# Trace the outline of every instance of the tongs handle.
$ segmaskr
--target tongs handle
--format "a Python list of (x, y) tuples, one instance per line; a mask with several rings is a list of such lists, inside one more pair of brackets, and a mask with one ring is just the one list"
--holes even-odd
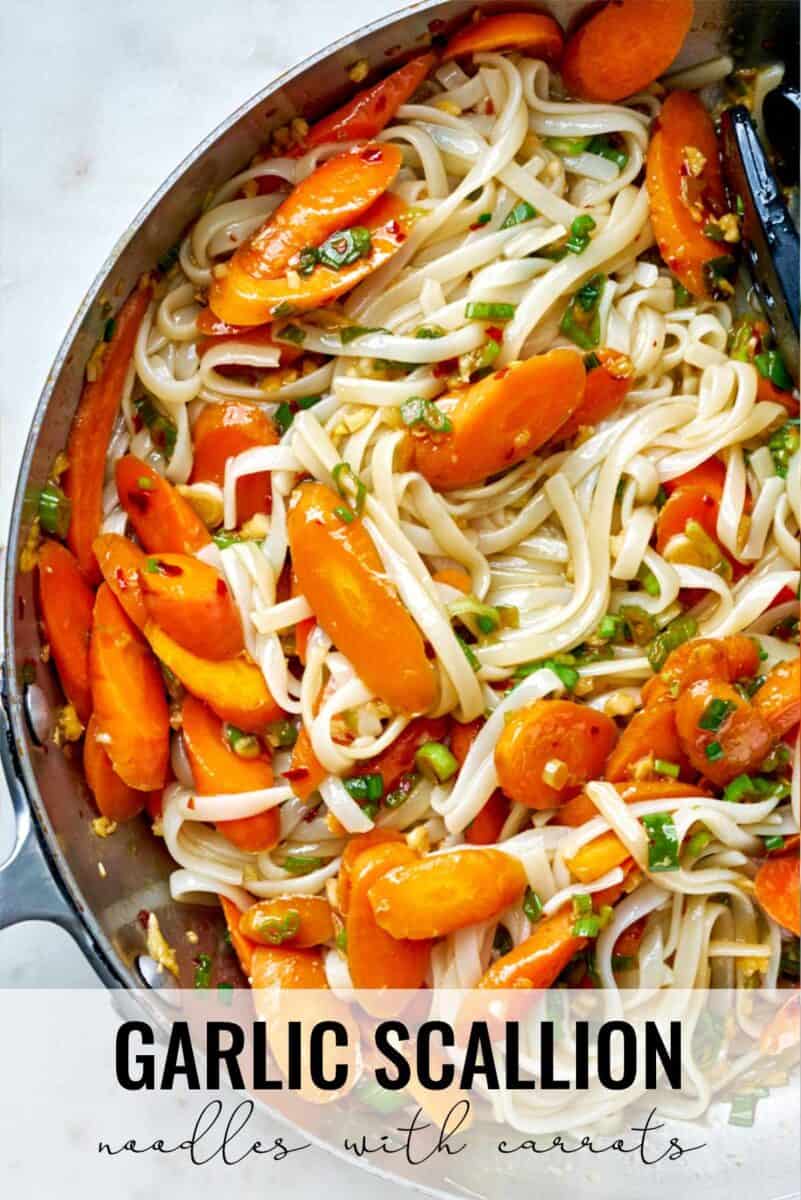
[(743, 105), (724, 111), (721, 120), (723, 165), (732, 202), (741, 201), (743, 217), (742, 226), (743, 246), (758, 295), (774, 334), (778, 348), (796, 384), (799, 380), (799, 238), (748, 111)]

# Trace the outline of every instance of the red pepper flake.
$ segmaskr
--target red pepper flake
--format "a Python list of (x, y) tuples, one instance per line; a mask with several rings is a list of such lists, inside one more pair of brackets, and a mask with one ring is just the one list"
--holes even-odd
[(381, 161), (383, 154), (382, 149), (377, 146), (369, 146), (361, 152), (361, 158), (366, 162), (376, 162)]
[(497, 342), (502, 342), (503, 338), (503, 330), (499, 327), (493, 326), (489, 326), (486, 331), (489, 338)]
[(458, 359), (453, 357), (433, 365), (432, 372), (435, 377), (440, 378), (451, 374), (458, 368)]
[(127, 590), (129, 586), (128, 580), (123, 568), (117, 567), (114, 572), (114, 578), (118, 588), (123, 592)]
[(485, 104), (485, 115), (492, 115), (495, 113), (495, 109), (494, 104), (491, 98), (488, 98)]
[(309, 768), (300, 766), (299, 767), (291, 768), (283, 773), (283, 777), (290, 782), (298, 781), (307, 777), (310, 773)]
[(150, 509), (150, 496), (144, 491), (132, 490), (129, 494), (129, 503), (140, 512), (144, 514)]
[(226, 596), (228, 592), (227, 585), (223, 579), (219, 578), (217, 581), (216, 587), (218, 595), (222, 596)]
[(25, 602), (24, 598), (21, 594), (17, 596), (17, 614), (19, 621), (23, 620), (25, 615)]
[(147, 909), (141, 909), (137, 915), (137, 920), (142, 928), (146, 930), (148, 926), (150, 913)]

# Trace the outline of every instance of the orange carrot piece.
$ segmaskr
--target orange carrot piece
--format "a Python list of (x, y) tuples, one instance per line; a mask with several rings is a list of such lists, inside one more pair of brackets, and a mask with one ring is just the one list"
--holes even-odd
[(480, 921), (488, 920), (522, 898), (527, 885), (526, 875), (518, 860), (498, 850), (480, 848), (432, 855), (408, 866), (395, 868), (370, 887), (369, 896), (377, 923), (395, 938), (419, 940), (442, 936)]
[(102, 534), (91, 544), (104, 579), (131, 620), (140, 630), (144, 630), (149, 617), (141, 582), (141, 574), (147, 558), (136, 544), (119, 534)]
[[(194, 459), (190, 482), (203, 481), (223, 485), (227, 460), (250, 448), (275, 444), (279, 439), (274, 424), (257, 405), (229, 399), (220, 404), (208, 404), (202, 411), (193, 428)], [(256, 513), (269, 511), (269, 472), (260, 472), (237, 481), (236, 495), (238, 524), (242, 524)]]
[[(650, 199), (651, 219), (660, 253), (669, 269), (694, 296), (709, 298), (712, 293), (705, 272), (706, 264), (722, 255), (721, 244), (703, 234), (704, 227), (722, 214), (726, 208), (719, 161), (718, 144), (712, 120), (696, 94), (675, 90), (666, 100), (650, 143), (647, 159), (647, 185)], [(700, 157), (688, 165), (687, 154), (696, 150)], [(674, 5), (658, 5), (666, 12), (672, 11)]]
[(485, 723), (485, 718), (479, 717), (468, 723), (461, 723), (454, 721), (451, 729), (450, 748), (460, 767), (464, 764), (470, 749)]
[(89, 643), (94, 603), (94, 595), (72, 554), (59, 543), (48, 539), (42, 543), (39, 555), (39, 593), (45, 634), (66, 697), (74, 707), (80, 721), (85, 725), (89, 719), (92, 709), (89, 663)]
[(370, 900), (370, 889), (391, 870), (405, 867), (417, 861), (417, 855), (403, 843), (387, 842), (368, 849), (357, 858), (353, 866), (346, 924), (348, 964), (354, 987), (368, 989), (392, 988), (416, 990), (424, 982), (430, 955), (430, 942), (426, 940), (411, 941), (394, 938), (377, 923)]
[(252, 985), (254, 990), (278, 987), (282, 989), (328, 989), (321, 953), (318, 948), (303, 949), (257, 946), (253, 952), (251, 968)]
[(791, 416), (797, 416), (799, 411), (799, 400), (798, 391), (791, 391), (778, 388), (773, 382), (759, 372), (757, 380), (757, 401), (763, 401), (781, 404)]
[(796, 657), (788, 661), (782, 662), (774, 666), (752, 698), (753, 705), (769, 724), (776, 737), (781, 737), (797, 726), (801, 717), (801, 660)]
[(337, 877), (337, 902), (339, 909), (344, 915), (348, 913), (351, 877), (355, 862), (365, 851), (380, 844), (405, 842), (402, 834), (396, 830), (379, 826), (351, 838), (346, 845), (341, 858), (339, 873)]
[(225, 896), (219, 894), (218, 898), (222, 907), (230, 937), (231, 944), (237, 956), (242, 971), (246, 978), (250, 979), (253, 962), (253, 955), (257, 945), (242, 934), (240, 929), (241, 911), (236, 904)]
[(377, 773), (381, 775), (385, 793), (396, 787), (404, 775), (413, 770), (417, 750), (427, 741), (439, 742), (445, 737), (449, 722), (444, 718), (417, 718), (404, 729), (390, 746), (380, 754), (371, 759), (363, 761), (354, 771), (355, 775), (373, 774)]
[[(773, 729), (757, 707), (746, 700), (729, 684), (715, 680), (698, 680), (683, 692), (676, 703), (676, 727), (682, 748), (694, 768), (718, 786), (722, 786), (741, 774), (757, 771), (769, 753), (776, 739)], [(729, 705), (726, 715), (715, 729), (703, 728), (699, 723), (713, 700)]]
[(659, 698), (670, 696), (675, 698), (688, 686), (699, 679), (715, 678), (730, 682), (755, 675), (759, 666), (759, 654), (754, 638), (739, 634), (723, 638), (695, 638), (678, 647), (669, 654), (660, 672), (646, 683), (642, 690), (643, 703), (649, 705)]
[(331, 908), (327, 900), (320, 896), (286, 896), (259, 901), (246, 910), (240, 920), (239, 926), (242, 933), (253, 942), (265, 945), (279, 945), (303, 948), (320, 945), (333, 940), (335, 933)]
[(694, 6), (693, 0), (613, 0), (587, 19), (567, 41), (560, 68), (564, 83), (570, 94), (589, 100), (616, 101), (642, 90), (666, 70), (678, 53), (691, 26)]
[[(264, 323), (278, 317), (315, 309), (343, 295), (394, 255), (408, 234), (413, 218), (405, 204), (396, 195), (388, 194), (377, 199), (363, 215), (359, 223), (371, 233), (371, 247), (368, 253), (337, 270), (318, 263), (308, 275), (264, 275), (250, 271), (234, 256), (224, 277), (212, 281), (208, 300), (215, 313), (243, 325)], [(388, 145), (384, 149), (395, 149)]]
[(509, 801), (500, 789), (496, 789), (487, 801), (484, 806), (465, 830), (465, 840), (472, 845), (491, 845), (497, 842), (510, 810)]
[(594, 426), (617, 410), (623, 402), (633, 383), (634, 369), (631, 359), (627, 355), (604, 348), (594, 352), (600, 364), (588, 370), (584, 394), (578, 408), (558, 430), (555, 436), (560, 442), (575, 435), (581, 426)]
[(585, 390), (585, 370), (580, 356), (571, 350), (557, 349), (521, 362), (513, 363), (465, 389), (448, 415), (453, 428), (448, 433), (433, 433), (423, 427), (414, 429), (406, 439), (413, 465), (437, 489), (448, 490), (476, 483), (527, 458), (552, 437), (580, 405)]
[(680, 769), (680, 777), (692, 776), (692, 771), (678, 734), (676, 724), (676, 706), (672, 699), (665, 697), (649, 705), (635, 714), (627, 725), (606, 764), (606, 777), (612, 781), (624, 780), (635, 775), (639, 765), (658, 759), (677, 764)]
[[(196, 788), (201, 795), (249, 792), (272, 787), (274, 781), (271, 760), (263, 751), (257, 758), (245, 758), (236, 754), (226, 741), (222, 722), (207, 706), (189, 694), (184, 699), (182, 707), (182, 735)], [(216, 822), (217, 830), (240, 849), (256, 853), (272, 849), (278, 842), (280, 821), (278, 809), (274, 808), (248, 817)]]
[(469, 54), (507, 50), (523, 52), (554, 63), (560, 58), (563, 47), (563, 37), (561, 29), (554, 19), (544, 14), (529, 12), (507, 12), (479, 19), (461, 29), (447, 44), (443, 54), (443, 61)]
[(100, 576), (92, 551), (92, 542), (99, 532), (102, 520), (102, 502), (106, 456), (114, 422), (118, 413), (124, 384), (139, 328), (152, 296), (152, 288), (141, 285), (126, 301), (115, 319), (114, 330), (100, 368), (99, 378), (85, 385), (70, 431), (66, 452), (70, 464), (64, 480), (64, 490), (72, 505), (67, 541), (87, 579), (93, 583), (99, 582)]
[(327, 773), (315, 756), (307, 729), (302, 725), (292, 750), (290, 767), (285, 776), (295, 794), (305, 802), (325, 779)]
[[(674, 492), (669, 498), (660, 511), (656, 526), (656, 548), (662, 555), (672, 538), (684, 534), (688, 521), (695, 521), (717, 545), (717, 522), (719, 502), (700, 487), (686, 487)], [(721, 549), (722, 557), (725, 552)]]
[(789, 930), (797, 936), (801, 935), (801, 890), (799, 884), (799, 853), (792, 853), (769, 858), (760, 867), (755, 878), (755, 893), (757, 901), (769, 916), (784, 928)]
[(665, 482), (664, 489), (668, 495), (685, 488), (699, 488), (719, 502), (725, 485), (726, 469), (720, 458), (712, 456), (694, 468)]
[(582, 846), (571, 859), (566, 860), (571, 873), (582, 883), (592, 883), (616, 867), (624, 863), (631, 855), (615, 833), (609, 831)]
[(244, 657), (218, 661), (201, 658), (180, 646), (153, 622), (149, 622), (144, 632), (156, 656), (173, 672), (188, 691), (198, 698), (205, 701), (218, 716), (246, 732), (260, 732), (269, 722), (282, 718), (282, 711), (269, 692), (260, 669)]
[(139, 540), (146, 551), (159, 553), (166, 552), (193, 554), (211, 541), (206, 527), (191, 507), (168, 481), (161, 476), (148, 464), (132, 455), (126, 455), (116, 463), (116, 483), (121, 505), (125, 510)]
[(150, 618), (184, 648), (199, 656), (212, 660), (233, 658), (245, 648), (240, 616), (225, 580), (216, 569), (195, 557), (170, 552), (146, 557), (140, 575), (141, 587)]
[(465, 594), (471, 594), (473, 585), (469, 573), (462, 568), (444, 568), (444, 569), (434, 572), (432, 577), (434, 582), (445, 584), (458, 590)]
[(393, 708), (406, 713), (422, 713), (432, 707), (436, 697), (436, 677), (428, 659), (422, 635), (386, 579), (383, 564), (360, 518), (353, 516), (349, 523), (340, 517), (344, 501), (331, 489), (319, 483), (306, 483), (293, 492), (288, 519), (288, 533), (293, 565), (301, 589), (322, 627), (353, 664), (360, 678)]
[(83, 751), (83, 765), (87, 783), (93, 794), (96, 805), (102, 816), (119, 823), (131, 820), (144, 809), (147, 797), (144, 792), (131, 788), (115, 773), (110, 759), (104, 748), (97, 740), (97, 725), (93, 716), (87, 727)]
[(334, 112), (314, 123), (300, 145), (289, 151), (293, 157), (325, 143), (368, 140), (376, 137), (394, 117), (399, 107), (411, 97), (435, 65), (435, 54), (427, 53), (415, 57), (378, 83), (357, 93), (352, 99)]
[[(675, 780), (665, 780), (617, 781), (612, 784), (626, 803), (636, 803), (654, 799), (690, 796), (702, 796), (707, 794), (702, 788)], [(578, 827), (598, 815), (598, 811), (585, 791), (561, 806), (553, 823), (573, 827)]]
[(91, 685), (96, 731), (117, 775), (133, 789), (146, 791), (162, 787), (165, 781), (169, 756), (169, 717), (161, 673), (147, 645), (106, 584), (102, 584), (96, 596), (89, 654)]
[[(540, 700), (512, 713), (496, 745), (495, 761), (500, 787), (513, 800), (536, 809), (554, 808), (577, 793), (588, 780), (599, 778), (608, 755), (616, 740), (617, 731), (613, 721), (603, 713), (567, 700)], [(562, 763), (568, 769), (565, 777), (556, 784), (545, 781), (544, 774), (550, 762)]]
[(641, 917), (626, 927), (616, 940), (613, 950), (613, 956), (632, 957), (638, 953), (644, 933), (647, 921), (647, 917)]

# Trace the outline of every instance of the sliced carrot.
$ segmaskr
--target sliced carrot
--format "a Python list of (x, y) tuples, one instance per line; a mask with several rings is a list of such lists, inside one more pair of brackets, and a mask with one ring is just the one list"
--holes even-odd
[(759, 868), (755, 881), (755, 891), (756, 899), (771, 919), (797, 936), (801, 935), (801, 891), (799, 883), (799, 855), (795, 853), (767, 859)]
[(343, 295), (394, 255), (407, 236), (414, 216), (397, 196), (388, 194), (381, 197), (363, 214), (360, 224), (371, 233), (370, 252), (337, 270), (324, 265), (316, 265), (307, 276), (291, 270), (278, 276), (251, 273), (234, 255), (223, 278), (212, 280), (208, 301), (215, 312), (243, 325), (264, 323), (273, 319), (315, 309)]
[(699, 679), (715, 678), (730, 682), (753, 676), (757, 673), (759, 665), (759, 651), (753, 638), (740, 634), (722, 638), (697, 638), (684, 643), (669, 654), (660, 672), (646, 683), (642, 690), (643, 703), (648, 705), (660, 698), (668, 696), (675, 698), (689, 685)]
[(121, 823), (131, 820), (144, 809), (147, 797), (144, 792), (129, 787), (115, 772), (108, 755), (97, 738), (97, 723), (92, 717), (87, 727), (83, 751), (83, 766), (87, 782), (93, 794), (97, 807), (102, 815), (110, 820)]
[(41, 545), (39, 556), (39, 593), (45, 633), (65, 694), (74, 707), (80, 721), (86, 725), (92, 709), (89, 664), (89, 643), (95, 595), (88, 585), (75, 557), (60, 543), (47, 539)]
[(434, 854), (408, 866), (397, 867), (372, 885), (368, 894), (378, 924), (395, 938), (419, 940), (443, 936), (472, 924), (492, 918), (523, 897), (528, 879), (518, 860), (498, 850), (481, 848)]
[(159, 553), (170, 552), (193, 554), (212, 540), (205, 526), (192, 508), (168, 481), (161, 476), (148, 464), (132, 455), (126, 455), (116, 463), (116, 483), (121, 505), (125, 510), (139, 540), (146, 551)]
[[(203, 335), (197, 344), (197, 353), (201, 357), (210, 350), (221, 345), (242, 343), (250, 345), (269, 346), (280, 352), (280, 366), (285, 367), (297, 361), (303, 354), (303, 349), (286, 342), (275, 342), (275, 332), (272, 324), (251, 327), (230, 325), (219, 320), (208, 307), (198, 314), (196, 321), (198, 332)], [(239, 401), (233, 400), (222, 403), (238, 405)], [(254, 406), (244, 405), (247, 409)], [(224, 366), (217, 370), (225, 370)]]
[(578, 408), (558, 430), (555, 436), (560, 442), (575, 435), (581, 426), (593, 426), (612, 414), (619, 408), (632, 386), (634, 378), (634, 368), (630, 358), (625, 354), (604, 348), (593, 352), (599, 364), (588, 369), (584, 394)]
[(761, 687), (756, 691), (752, 699), (753, 705), (770, 726), (776, 737), (781, 737), (797, 726), (801, 718), (801, 660), (796, 657), (788, 661), (782, 662), (772, 668)]
[(568, 39), (560, 67), (565, 86), (571, 94), (588, 100), (616, 101), (644, 89), (666, 70), (678, 53), (691, 26), (694, 6), (692, 0), (613, 0), (591, 16)]
[(118, 534), (102, 534), (93, 541), (93, 550), (104, 579), (129, 617), (139, 629), (144, 630), (149, 617), (141, 582), (141, 573), (147, 560), (140, 548), (128, 539)]
[(254, 950), (252, 964), (252, 985), (254, 989), (277, 987), (283, 989), (327, 989), (328, 985), (320, 951), (316, 948), (305, 949), (259, 946)]
[(412, 96), (436, 63), (436, 55), (429, 53), (417, 56), (376, 84), (359, 92), (349, 101), (334, 112), (314, 123), (300, 145), (290, 151), (291, 156), (297, 156), (325, 143), (368, 140), (376, 137), (394, 117), (398, 109)]
[(492, 845), (497, 842), (504, 824), (509, 815), (510, 807), (510, 802), (500, 789), (496, 789), (477, 815), (465, 830), (465, 840), (472, 845)]
[(124, 384), (140, 325), (152, 297), (152, 288), (141, 285), (126, 301), (114, 322), (114, 331), (101, 364), (99, 377), (85, 386), (71, 427), (67, 445), (69, 467), (64, 480), (64, 490), (72, 504), (68, 543), (85, 575), (93, 583), (99, 582), (100, 576), (92, 551), (92, 542), (99, 532), (102, 520), (102, 501), (107, 452), (113, 426), (118, 413)]
[(599, 778), (608, 755), (616, 740), (617, 731), (613, 721), (604, 714), (588, 707), (564, 700), (540, 700), (512, 713), (495, 747), (495, 762), (500, 786), (510, 799), (536, 809), (554, 808), (577, 793), (588, 780)]
[(638, 952), (642, 941), (648, 917), (642, 917), (628, 925), (616, 940), (613, 951), (613, 956), (630, 957), (635, 956)]
[(286, 896), (259, 901), (246, 910), (239, 921), (239, 928), (246, 937), (259, 944), (304, 948), (323, 944), (333, 940), (335, 933), (331, 909), (327, 900), (320, 896)]
[[(200, 795), (233, 794), (271, 788), (274, 781), (271, 760), (264, 752), (253, 758), (245, 758), (235, 753), (226, 740), (222, 722), (207, 706), (189, 694), (184, 699), (182, 707), (182, 734), (195, 785)], [(280, 824), (278, 809), (274, 808), (253, 816), (216, 822), (216, 829), (241, 850), (257, 853), (271, 849), (277, 844)]]
[(290, 768), (285, 774), (295, 794), (305, 802), (325, 779), (327, 772), (317, 759), (312, 747), (311, 740), (305, 726), (301, 726), (292, 750)]
[(240, 616), (225, 580), (216, 569), (194, 557), (173, 552), (146, 557), (140, 576), (142, 590), (150, 618), (183, 647), (200, 656), (212, 660), (233, 658), (245, 648)]
[(576, 879), (583, 883), (592, 883), (623, 863), (630, 857), (630, 853), (615, 833), (609, 831), (582, 846), (572, 858), (566, 860), (568, 867)]
[(444, 569), (434, 572), (432, 576), (434, 582), (441, 583), (454, 588), (459, 591), (465, 594), (471, 594), (473, 585), (471, 578), (467, 571), (461, 568), (444, 568)]
[(529, 12), (508, 12), (478, 19), (462, 29), (450, 39), (443, 53), (444, 60), (471, 54), (504, 50), (524, 52), (551, 62), (557, 61), (561, 55), (563, 46), (562, 30), (554, 19), (544, 14)]
[(676, 707), (672, 698), (666, 697), (650, 704), (632, 717), (607, 761), (605, 773), (608, 779), (614, 781), (635, 777), (638, 771), (659, 759), (677, 765), (684, 780), (692, 776), (692, 770), (678, 735), (676, 724)]
[(581, 404), (585, 386), (585, 370), (580, 356), (571, 350), (557, 349), (501, 369), (462, 391), (455, 405), (447, 414), (452, 427), (451, 432), (433, 433), (422, 426), (410, 432), (407, 442), (413, 464), (436, 489), (448, 490), (476, 483), (527, 458), (554, 435)]
[(660, 511), (656, 526), (656, 547), (659, 553), (663, 554), (672, 538), (683, 535), (689, 521), (695, 521), (717, 545), (717, 521), (719, 506), (719, 501), (700, 487), (684, 487), (674, 492), (669, 498)]
[(668, 496), (683, 488), (699, 488), (712, 497), (719, 501), (722, 496), (725, 484), (726, 468), (719, 458), (712, 456), (694, 468), (665, 482), (663, 486)]
[(96, 596), (89, 656), (92, 694), (96, 731), (117, 775), (133, 789), (145, 791), (162, 787), (165, 781), (169, 756), (169, 716), (161, 673), (146, 643), (106, 584), (102, 584)]
[(450, 740), (450, 748), (460, 767), (464, 764), (470, 749), (485, 723), (485, 718), (481, 717), (467, 723), (461, 723), (454, 721), (452, 725)]
[(219, 661), (203, 659), (180, 646), (153, 622), (148, 622), (145, 633), (155, 654), (192, 695), (205, 701), (218, 716), (246, 732), (259, 732), (271, 721), (281, 719), (282, 711), (269, 693), (260, 669), (244, 657)]
[(357, 858), (353, 866), (346, 924), (348, 964), (354, 987), (369, 989), (391, 988), (417, 990), (424, 981), (430, 957), (430, 942), (423, 940), (412, 941), (394, 938), (378, 924), (370, 900), (370, 889), (391, 870), (405, 867), (416, 862), (418, 857), (405, 843), (387, 842), (368, 849)]
[(241, 911), (236, 904), (225, 896), (219, 894), (218, 898), (222, 907), (230, 937), (231, 944), (235, 951), (241, 968), (246, 978), (250, 979), (253, 962), (253, 954), (257, 947), (255, 943), (243, 935), (240, 929)]
[[(703, 230), (726, 210), (717, 140), (711, 117), (695, 93), (673, 91), (666, 100), (650, 143), (647, 160), (647, 185), (650, 199), (651, 219), (660, 253), (669, 269), (694, 296), (709, 298), (712, 293), (705, 271), (706, 264), (722, 256), (721, 243), (706, 236)], [(674, 6), (660, 3), (659, 7), (668, 13)]]
[[(774, 732), (758, 708), (743, 698), (737, 690), (727, 683), (715, 680), (698, 680), (683, 692), (676, 703), (676, 727), (683, 750), (695, 769), (717, 785), (722, 786), (741, 774), (758, 770), (775, 742)], [(722, 707), (723, 716), (715, 717), (713, 729), (710, 714)]]
[(288, 533), (293, 565), (301, 588), (320, 625), (352, 663), (362, 681), (393, 708), (406, 713), (422, 713), (432, 707), (436, 697), (436, 676), (426, 655), (423, 637), (389, 584), (380, 558), (360, 518), (349, 512), (350, 521), (342, 520), (343, 501), (333, 490), (319, 483), (306, 483), (293, 492), (288, 519)]
[(799, 409), (799, 399), (798, 392), (778, 388), (772, 381), (758, 372), (757, 383), (757, 401), (762, 401), (781, 404), (791, 416), (797, 416)]
[(415, 755), (420, 746), (429, 741), (440, 742), (446, 734), (449, 722), (444, 718), (416, 718), (406, 727), (389, 747), (380, 754), (369, 760), (365, 760), (356, 767), (354, 774), (360, 775), (377, 773), (381, 775), (385, 792), (390, 791), (397, 786), (403, 776), (414, 769), (415, 763)]
[[(675, 780), (654, 780), (618, 781), (613, 784), (623, 800), (628, 804), (657, 799), (690, 796), (702, 796), (708, 794), (702, 788)], [(561, 806), (553, 819), (555, 824), (577, 827), (598, 816), (598, 811), (585, 791)]]
[(349, 904), (351, 876), (355, 862), (365, 851), (380, 844), (406, 842), (399, 831), (389, 828), (376, 826), (370, 830), (350, 838), (342, 854), (337, 882), (337, 904), (343, 914), (347, 913)]
[[(227, 461), (248, 449), (275, 444), (279, 439), (274, 425), (259, 406), (236, 400), (228, 400), (218, 404), (208, 404), (202, 411), (193, 428), (194, 459), (190, 482), (203, 481), (223, 486)], [(256, 512), (269, 512), (269, 471), (242, 477), (237, 483), (236, 494), (237, 523), (241, 524), (250, 519)]]

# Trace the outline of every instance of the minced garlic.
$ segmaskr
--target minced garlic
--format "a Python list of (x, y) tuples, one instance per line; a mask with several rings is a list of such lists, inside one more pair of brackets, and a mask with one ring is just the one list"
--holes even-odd
[(222, 499), (219, 488), (212, 484), (206, 483), (196, 483), (192, 484), (179, 484), (175, 485), (178, 492), (190, 505), (195, 512), (209, 529), (216, 529), (222, 524), (224, 515)]
[(84, 731), (84, 727), (80, 720), (74, 707), (70, 702), (58, 710), (53, 736), (54, 743), (58, 746), (62, 746), (66, 743), (79, 741)]
[(198, 943), (199, 939), (197, 933), (193, 930), (186, 930), (186, 939), (193, 945)]
[(95, 835), (100, 838), (107, 838), (114, 834), (118, 827), (116, 822), (104, 816), (100, 816), (91, 822), (92, 829)]
[(462, 109), (454, 101), (445, 99), (436, 102), (435, 107), (441, 111), (453, 116), (457, 117), (461, 115)]
[(611, 693), (605, 702), (604, 707), (605, 714), (610, 717), (631, 715), (637, 709), (637, 704), (633, 695), (623, 691), (616, 691)]
[(161, 931), (157, 916), (151, 911), (148, 916), (146, 944), (148, 953), (156, 963), (159, 970), (167, 970), (177, 979), (179, 972), (176, 954), (173, 948), (168, 944)]
[(348, 69), (347, 74), (350, 80), (355, 83), (361, 83), (366, 77), (369, 70), (369, 65), (366, 59), (362, 58), (355, 63)]
[(737, 243), (740, 239), (740, 223), (736, 213), (726, 213), (715, 222), (723, 235), (723, 240), (728, 243)]
[(336, 837), (341, 837), (345, 836), (347, 832), (345, 828), (333, 812), (327, 812), (325, 818), (325, 822), (332, 835)]
[(560, 789), (566, 785), (569, 775), (569, 767), (565, 761), (557, 758), (553, 758), (548, 760), (542, 770), (542, 782), (551, 787), (556, 789)]
[(689, 174), (696, 178), (702, 174), (705, 168), (707, 161), (706, 157), (697, 147), (690, 145), (685, 145), (682, 150), (682, 160), (686, 167)]
[(430, 838), (429, 831), (426, 825), (422, 824), (413, 829), (406, 834), (406, 842), (410, 849), (418, 853), (423, 854), (427, 853), (430, 849)]
[(32, 522), (24, 544), (20, 553), (19, 566), (21, 573), (31, 573), (38, 564), (41, 541), (41, 533), (39, 520), (37, 516)]
[(99, 861), (97, 865), (98, 871), (99, 876), (103, 879), (107, 879), (107, 871), (102, 861)]
[(244, 540), (260, 540), (264, 538), (269, 534), (270, 524), (269, 519), (265, 513), (255, 513), (248, 521), (243, 524), (239, 530), (239, 536)]
[(89, 382), (95, 382), (100, 376), (102, 372), (103, 361), (109, 344), (101, 340), (94, 348), (87, 362), (85, 370), (86, 380)]

